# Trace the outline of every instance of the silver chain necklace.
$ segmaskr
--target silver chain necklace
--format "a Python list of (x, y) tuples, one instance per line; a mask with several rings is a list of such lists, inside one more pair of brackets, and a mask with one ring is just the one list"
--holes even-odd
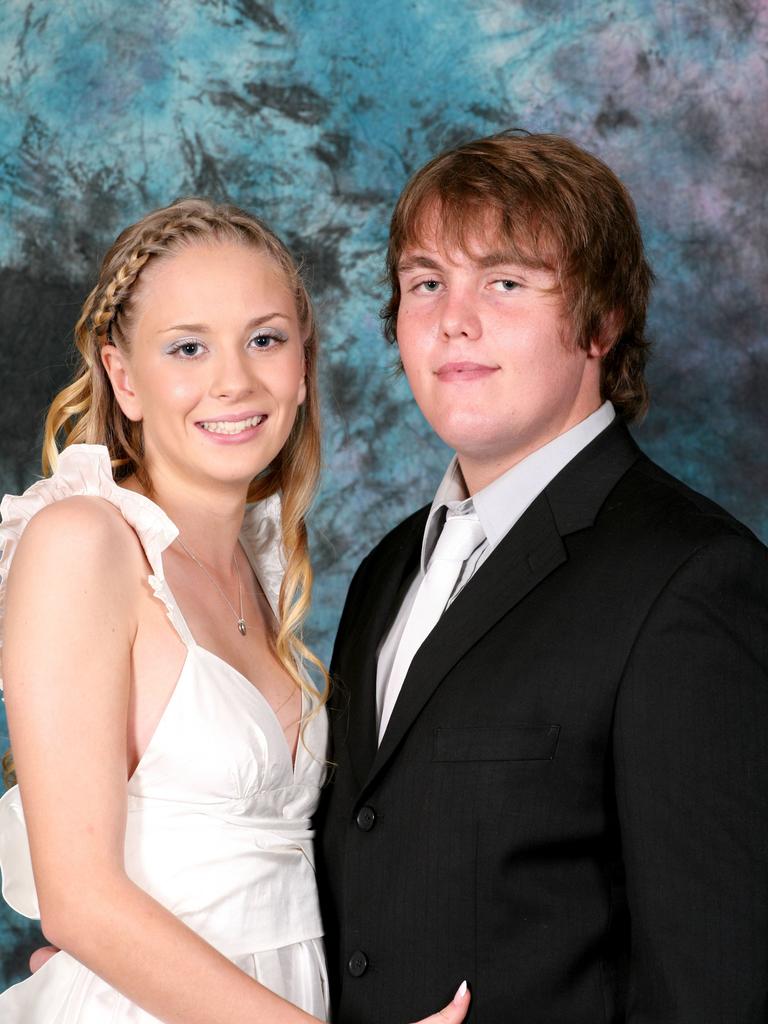
[(238, 581), (239, 606), (240, 610), (239, 617), (235, 608), (232, 604), (224, 591), (202, 562), (187, 546), (182, 540), (180, 536), (177, 536), (177, 541), (187, 555), (199, 566), (209, 579), (215, 586), (231, 610), (237, 621), (237, 628), (241, 635), (245, 636), (247, 631), (243, 611), (243, 606), (242, 585), (239, 567), (236, 560), (235, 552), (233, 552), (233, 563)]

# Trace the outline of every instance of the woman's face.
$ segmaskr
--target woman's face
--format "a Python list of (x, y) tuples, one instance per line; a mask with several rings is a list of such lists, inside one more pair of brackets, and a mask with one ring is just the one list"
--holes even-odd
[(294, 300), (280, 269), (268, 255), (234, 241), (194, 243), (146, 268), (134, 297), (127, 352), (105, 345), (101, 353), (122, 410), (131, 420), (142, 421), (147, 467), (152, 479), (170, 475), (198, 486), (207, 480), (244, 486), (273, 460), (285, 443), (306, 392), (303, 341)]

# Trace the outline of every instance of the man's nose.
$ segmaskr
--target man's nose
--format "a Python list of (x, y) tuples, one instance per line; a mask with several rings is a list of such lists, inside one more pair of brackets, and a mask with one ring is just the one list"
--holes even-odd
[(456, 289), (448, 292), (444, 295), (441, 311), (440, 329), (442, 337), (446, 340), (464, 337), (470, 340), (476, 340), (481, 335), (481, 323), (474, 296), (463, 289)]

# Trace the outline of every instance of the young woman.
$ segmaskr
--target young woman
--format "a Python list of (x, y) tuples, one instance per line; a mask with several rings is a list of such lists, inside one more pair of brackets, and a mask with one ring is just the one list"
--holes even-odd
[[(194, 1024), (325, 1021), (329, 1011), (309, 825), (326, 766), (325, 672), (298, 636), (312, 586), (304, 519), (316, 483), (319, 461), (316, 333), (309, 298), (286, 248), (262, 223), (241, 211), (190, 198), (156, 211), (122, 233), (108, 254), (76, 328), (80, 364), (76, 381), (55, 398), (45, 426), (44, 479), (2, 504), (3, 678), (19, 785), (0, 800), (0, 859), (5, 897), (19, 912), (41, 918), (44, 934), (61, 949), (30, 978), (0, 995), (3, 1024), (95, 1024), (160, 1021)], [(463, 1020), (469, 998), (464, 993), (434, 1019)], [(316, 689), (305, 668), (308, 663), (322, 682)]]

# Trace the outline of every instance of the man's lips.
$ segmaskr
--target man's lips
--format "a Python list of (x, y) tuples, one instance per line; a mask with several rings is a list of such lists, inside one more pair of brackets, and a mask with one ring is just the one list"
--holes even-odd
[(441, 382), (470, 381), (480, 379), (495, 373), (500, 367), (468, 361), (457, 361), (443, 364), (434, 373)]

